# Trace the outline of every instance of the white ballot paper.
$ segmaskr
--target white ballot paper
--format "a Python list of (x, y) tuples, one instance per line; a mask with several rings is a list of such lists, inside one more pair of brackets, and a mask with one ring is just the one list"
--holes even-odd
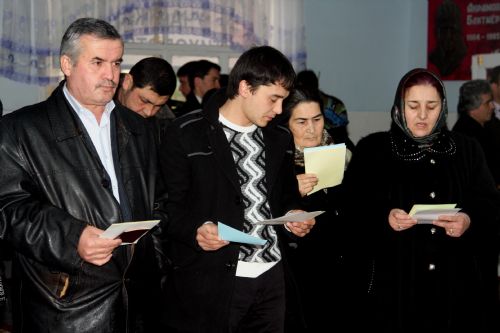
[(148, 220), (146, 221), (139, 221), (129, 222), (115, 223), (108, 227), (100, 236), (102, 238), (106, 238), (111, 239), (120, 238), (123, 240), (121, 245), (134, 244), (152, 228), (158, 224), (161, 220)]
[(456, 208), (456, 204), (429, 204), (431, 205), (416, 204), (412, 208), (409, 215), (416, 219), (418, 224), (431, 224), (433, 220), (438, 220), (439, 215), (455, 215), (462, 208)]
[(281, 216), (281, 217), (270, 219), (260, 221), (254, 223), (256, 224), (271, 225), (275, 225), (284, 224), (287, 222), (303, 222), (303, 221), (311, 219), (325, 212), (323, 211), (314, 211), (312, 212), (301, 212), (293, 213)]

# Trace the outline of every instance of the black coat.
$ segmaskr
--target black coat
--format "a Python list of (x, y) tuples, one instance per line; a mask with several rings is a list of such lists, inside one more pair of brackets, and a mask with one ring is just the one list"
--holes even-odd
[[(0, 203), (2, 218), (0, 226), (0, 238), (8, 240), (15, 250), (14, 271), (19, 299), (15, 308), (15, 332), (117, 332), (134, 331), (135, 304), (126, 300), (138, 297), (136, 286), (153, 286), (140, 280), (138, 272), (154, 271), (154, 255), (151, 238), (147, 235), (135, 246), (121, 246), (114, 251), (112, 260), (100, 267), (84, 262), (77, 253), (78, 242), (83, 229), (89, 225), (105, 230), (110, 224), (123, 221), (122, 211), (110, 188), (103, 180), (103, 167), (88, 141), (84, 140), (78, 117), (66, 101), (61, 84), (46, 101), (27, 107), (3, 117), (0, 124)], [(116, 137), (119, 165), (133, 220), (151, 219), (153, 214), (156, 168), (156, 155), (154, 142), (143, 118), (129, 110), (117, 105), (113, 111), (116, 122)], [(136, 304), (144, 308), (148, 304)]]
[(494, 117), (483, 126), (467, 114), (465, 115), (461, 115), (453, 127), (453, 131), (461, 133), (476, 139), (480, 144), (484, 152), (488, 166), (494, 178), (496, 184), (500, 186), (500, 120)]
[[(165, 318), (170, 325), (181, 331), (196, 332), (225, 332), (227, 323), (229, 306), (234, 284), (239, 250), (239, 243), (232, 243), (216, 251), (204, 251), (199, 247), (195, 238), (197, 228), (207, 221), (219, 221), (239, 230), (243, 230), (244, 216), (244, 205), (235, 165), (228, 141), (218, 120), (219, 108), (224, 102), (224, 97), (214, 98), (205, 109), (177, 118), (168, 129), (166, 138), (160, 150), (160, 159), (169, 197), (167, 206), (170, 220), (168, 229), (169, 243), (168, 254), (173, 263), (173, 269), (168, 279), (165, 298), (168, 303)], [(273, 217), (280, 216), (290, 210), (299, 208), (299, 192), (293, 168), (293, 142), (290, 132), (284, 127), (268, 127), (262, 128), (265, 145), (265, 163), (268, 198)], [(284, 226), (276, 226), (279, 238), (285, 232)], [(286, 243), (280, 239), (278, 244), (283, 247)]]
[[(429, 153), (419, 161), (401, 161), (391, 153), (391, 142), (389, 132), (373, 134), (363, 139), (357, 144), (344, 181), (349, 201), (348, 223), (358, 238), (358, 246), (365, 254), (374, 260), (374, 266), (369, 268), (369, 290), (374, 302), (368, 310), (365, 324), (385, 332), (485, 332), (490, 324), (485, 317), (489, 314), (487, 297), (496, 297), (492, 291), (486, 291), (488, 285), (482, 260), (490, 253), (500, 201), (482, 151), (477, 142), (460, 134), (451, 133), (456, 146), (456, 153), (452, 156)], [(471, 226), (459, 239), (447, 236), (444, 229), (433, 225), (421, 224), (397, 233), (389, 226), (388, 217), (391, 209), (399, 208), (409, 212), (413, 204), (439, 204), (454, 203), (471, 217)]]
[(201, 103), (198, 100), (196, 96), (193, 91), (186, 96), (186, 100), (181, 106), (177, 107), (174, 111), (175, 116), (178, 117), (195, 110), (201, 109), (202, 107)]
[[(344, 328), (353, 323), (349, 321), (353, 306), (360, 298), (354, 296), (356, 280), (361, 276), (353, 273), (351, 267), (352, 262), (359, 263), (348, 250), (347, 244), (350, 240), (350, 235), (346, 233), (346, 227), (342, 209), (343, 193), (342, 184), (302, 197), (301, 206), (307, 211), (314, 211), (321, 210), (326, 212), (317, 217), (315, 226), (306, 237), (289, 241), (287, 257), (299, 290), (299, 299), (295, 300), (288, 297), (289, 309), (286, 332), (320, 332), (327, 326), (333, 331)], [(304, 167), (295, 166), (296, 174), (301, 174), (305, 172)], [(329, 306), (322, 306), (318, 304), (329, 304)], [(333, 313), (332, 308), (336, 309)]]

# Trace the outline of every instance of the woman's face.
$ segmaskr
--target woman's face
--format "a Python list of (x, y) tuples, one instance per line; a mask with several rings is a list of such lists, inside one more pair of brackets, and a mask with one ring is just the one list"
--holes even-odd
[(306, 147), (314, 147), (320, 145), (323, 136), (324, 118), (318, 103), (314, 102), (302, 102), (297, 104), (293, 110), (288, 124), (294, 138), (295, 145), (303, 148)]
[(404, 114), (407, 126), (414, 137), (422, 137), (430, 134), (440, 115), (442, 104), (440, 96), (437, 90), (432, 85), (416, 85), (407, 90), (404, 97)]

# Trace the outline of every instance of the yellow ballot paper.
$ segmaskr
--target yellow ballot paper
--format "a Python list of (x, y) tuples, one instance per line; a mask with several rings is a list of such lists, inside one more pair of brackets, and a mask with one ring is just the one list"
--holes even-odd
[(344, 143), (332, 145), (308, 148), (304, 148), (305, 173), (310, 173), (315, 174), (318, 178), (318, 183), (308, 195), (324, 188), (332, 187), (338, 185), (342, 182), (345, 167), (346, 151), (346, 147)]

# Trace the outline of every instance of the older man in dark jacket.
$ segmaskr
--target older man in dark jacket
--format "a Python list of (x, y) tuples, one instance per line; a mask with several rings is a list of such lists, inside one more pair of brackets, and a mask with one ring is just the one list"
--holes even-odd
[(155, 272), (155, 259), (151, 237), (144, 237), (135, 245), (122, 245), (121, 240), (100, 238), (102, 233), (111, 223), (149, 219), (153, 216), (156, 166), (155, 146), (144, 119), (126, 108), (114, 105), (112, 99), (118, 82), (124, 43), (114, 27), (101, 20), (83, 18), (73, 22), (64, 35), (61, 45), (61, 68), (66, 78), (46, 101), (22, 109), (4, 117), (0, 123), (0, 210), (1, 214), (0, 239), (6, 239), (15, 249), (16, 296), (14, 322), (16, 332), (142, 332), (145, 328), (137, 323), (138, 308), (145, 309), (148, 303), (141, 303), (141, 294), (151, 299), (155, 296), (147, 288), (154, 286), (145, 275), (146, 271)]

